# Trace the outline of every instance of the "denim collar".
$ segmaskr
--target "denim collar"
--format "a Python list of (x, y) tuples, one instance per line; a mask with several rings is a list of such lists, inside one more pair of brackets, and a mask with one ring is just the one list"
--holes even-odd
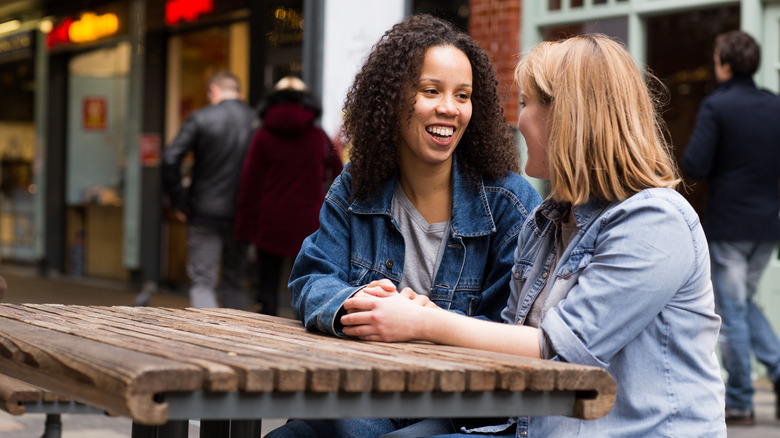
[(551, 195), (539, 205), (534, 216), (534, 220), (537, 230), (541, 231), (551, 222), (556, 223), (560, 223), (566, 212), (571, 208), (577, 228), (582, 228), (612, 204), (611, 203), (600, 199), (591, 194), (589, 199), (586, 203), (572, 207), (569, 202), (560, 202), (553, 199)]
[[(455, 155), (453, 159), (453, 187), (451, 225), (454, 235), (469, 237), (489, 235), (495, 232), (496, 228), (491, 211), (488, 205), (486, 192), (483, 180), (479, 179), (479, 189), (475, 191), (466, 179), (466, 175), (461, 172)], [(349, 207), (354, 214), (381, 214), (390, 217), (392, 200), (399, 173), (396, 172), (381, 191), (376, 195), (357, 200)]]

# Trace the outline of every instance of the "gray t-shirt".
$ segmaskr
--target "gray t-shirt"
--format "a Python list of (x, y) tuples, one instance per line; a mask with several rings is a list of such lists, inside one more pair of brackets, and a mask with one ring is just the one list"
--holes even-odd
[[(544, 316), (543, 309), (553, 307), (559, 302), (565, 298), (565, 296), (548, 296), (551, 276), (547, 279), (546, 283), (534, 302), (524, 324), (534, 327), (539, 327)], [(562, 254), (573, 238), (579, 230), (576, 224), (563, 222), (559, 226), (557, 231), (556, 246), (556, 257), (555, 268), (550, 272), (556, 272), (558, 263)]]
[(446, 243), (445, 234), (449, 227), (449, 221), (429, 224), (409, 200), (400, 184), (396, 185), (391, 207), (391, 214), (396, 220), (405, 243), (404, 271), (398, 287), (399, 291), (407, 286), (419, 294), (429, 296), (433, 285), (434, 278), (441, 260), (443, 247)]

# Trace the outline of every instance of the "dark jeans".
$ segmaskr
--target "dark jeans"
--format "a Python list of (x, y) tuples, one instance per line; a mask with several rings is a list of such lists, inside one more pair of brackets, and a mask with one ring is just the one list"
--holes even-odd
[(278, 309), (278, 290), (282, 268), (285, 257), (258, 250), (257, 253), (258, 277), (258, 286), (256, 300), (261, 306), (260, 314), (277, 315)]
[[(351, 418), (334, 420), (292, 420), (267, 434), (266, 438), (414, 438), (438, 435), (447, 436), (451, 434), (457, 434), (461, 427), (471, 428), (489, 425), (502, 424), (506, 422), (506, 418), (478, 418), (474, 419), (466, 418), (454, 419), (436, 418), (419, 420), (415, 419), (363, 418)], [(515, 430), (511, 428), (498, 434), (488, 434), (488, 436), (514, 436)]]

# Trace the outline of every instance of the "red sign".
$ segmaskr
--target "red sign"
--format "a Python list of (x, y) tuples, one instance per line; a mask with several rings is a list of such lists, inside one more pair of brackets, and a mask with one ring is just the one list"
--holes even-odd
[(68, 35), (69, 29), (74, 19), (67, 17), (58, 25), (54, 27), (47, 37), (47, 47), (51, 48), (58, 44), (71, 42)]
[(159, 166), (161, 159), (161, 138), (159, 133), (142, 133), (140, 137), (140, 152), (141, 164), (144, 166)]
[(106, 126), (107, 112), (107, 107), (106, 98), (98, 96), (88, 96), (83, 99), (83, 130), (100, 131), (105, 130)]
[(199, 15), (213, 12), (213, 0), (169, 0), (166, 4), (165, 18), (166, 24), (172, 26), (177, 24), (182, 21), (195, 21)]

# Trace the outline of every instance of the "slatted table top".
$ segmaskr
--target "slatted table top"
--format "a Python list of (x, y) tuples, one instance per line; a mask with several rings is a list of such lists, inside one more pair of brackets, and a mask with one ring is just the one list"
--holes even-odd
[(144, 424), (164, 424), (168, 419), (167, 405), (159, 400), (159, 393), (340, 393), (482, 393), (516, 391), (576, 391), (577, 397), (572, 416), (587, 419), (598, 418), (608, 413), (614, 402), (616, 387), (612, 378), (604, 369), (424, 343), (378, 343), (343, 339), (306, 331), (299, 321), (228, 309), (182, 309), (147, 307), (105, 307), (101, 306), (0, 304), (0, 373), (7, 375)]

